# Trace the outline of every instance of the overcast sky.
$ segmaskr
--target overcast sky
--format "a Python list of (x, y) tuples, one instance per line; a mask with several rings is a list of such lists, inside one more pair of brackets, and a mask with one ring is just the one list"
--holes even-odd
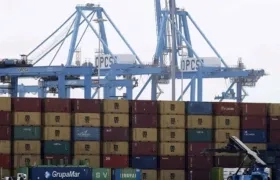
[[(279, 80), (280, 54), (280, 27), (278, 17), (280, 17), (280, 0), (274, 0), (177, 0), (177, 6), (184, 8), (189, 12), (213, 44), (229, 65), (235, 65), (238, 57), (242, 57), (247, 68), (265, 69), (270, 75), (261, 79), (257, 84), (256, 88), (247, 88), (249, 95), (246, 100), (250, 102), (280, 102), (280, 84)], [(111, 0), (88, 1), (80, 0), (50, 0), (46, 1), (30, 0), (2, 0), (0, 8), (0, 21), (1, 25), (0, 42), (0, 58), (11, 57), (17, 57), (22, 53), (28, 53), (54, 30), (75, 11), (75, 4), (81, 4), (89, 2), (98, 3), (102, 6), (134, 49), (143, 62), (150, 63), (154, 54), (156, 46), (156, 34), (154, 4), (154, 0), (119, 0), (115, 1)], [(228, 80), (221, 79), (217, 80), (204, 80), (204, 100), (213, 101), (214, 96), (219, 94), (227, 88), (229, 84)], [(115, 54), (120, 54), (129, 53), (127, 48), (107, 21), (106, 28), (110, 50)], [(82, 53), (82, 59), (95, 57), (93, 53), (98, 47), (98, 41), (90, 30), (81, 45)], [(192, 28), (191, 35), (194, 48), (201, 57), (214, 56), (210, 49), (194, 29)], [(66, 42), (54, 64), (58, 64), (65, 63), (70, 42)], [(171, 99), (170, 85), (162, 86), (165, 92), (160, 99)], [(147, 88), (141, 99), (150, 99), (150, 88)], [(83, 97), (82, 90), (75, 90), (72, 97)], [(176, 91), (177, 96), (180, 94), (181, 84), (179, 79), (178, 81)], [(140, 85), (143, 85), (147, 77), (142, 77), (139, 81)], [(28, 80), (27, 84), (35, 84), (36, 80)], [(39, 65), (47, 65), (49, 61), (44, 61)], [(188, 100), (190, 95), (186, 94), (183, 100)], [(187, 85), (188, 81), (186, 79), (183, 83)], [(135, 96), (139, 88), (134, 91)]]

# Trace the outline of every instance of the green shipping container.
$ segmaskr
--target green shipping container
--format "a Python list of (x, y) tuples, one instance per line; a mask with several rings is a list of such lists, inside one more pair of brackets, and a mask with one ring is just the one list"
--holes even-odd
[(92, 170), (92, 174), (93, 180), (99, 179), (100, 180), (111, 180), (111, 169), (109, 168), (93, 168)]
[(223, 168), (218, 167), (214, 167), (213, 169), (212, 167), (211, 174), (211, 180), (224, 180)]
[(213, 130), (211, 129), (188, 129), (186, 134), (186, 139), (188, 139), (188, 142), (212, 142), (213, 140)]
[(44, 155), (45, 154), (52, 155), (67, 155), (71, 154), (71, 145), (70, 141), (44, 141), (43, 146)]
[(13, 136), (14, 140), (41, 140), (41, 127), (39, 126), (14, 126), (14, 131)]

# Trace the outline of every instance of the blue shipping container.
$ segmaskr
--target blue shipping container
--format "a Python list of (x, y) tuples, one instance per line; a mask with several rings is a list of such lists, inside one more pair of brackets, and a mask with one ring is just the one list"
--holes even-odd
[(186, 109), (186, 113), (190, 115), (211, 115), (212, 113), (212, 103), (208, 102), (186, 102), (186, 106), (185, 104)]
[(145, 169), (157, 169), (157, 157), (155, 156), (138, 156), (136, 157), (132, 157), (132, 168)]
[(27, 179), (48, 179), (52, 180), (59, 179), (64, 179), (71, 180), (71, 179), (75, 180), (79, 179), (88, 180), (92, 180), (92, 170), (91, 168), (83, 167), (34, 167), (29, 169), (29, 178)]
[(99, 141), (100, 139), (100, 128), (92, 127), (74, 127), (72, 131), (72, 136), (74, 141)]
[[(125, 169), (115, 169), (114, 171), (113, 169), (112, 176), (112, 180), (123, 180), (128, 179), (141, 180), (142, 178), (142, 171), (139, 169), (135, 169), (130, 172), (134, 172), (132, 173), (125, 173), (121, 172)], [(126, 172), (128, 172), (127, 170)]]
[(280, 180), (280, 169), (272, 169), (272, 180)]
[(266, 143), (267, 141), (267, 134), (266, 130), (243, 130), (241, 133), (241, 138), (242, 142), (247, 143)]
[(270, 143), (268, 143), (267, 146), (267, 150), (270, 151), (280, 151), (280, 144)]

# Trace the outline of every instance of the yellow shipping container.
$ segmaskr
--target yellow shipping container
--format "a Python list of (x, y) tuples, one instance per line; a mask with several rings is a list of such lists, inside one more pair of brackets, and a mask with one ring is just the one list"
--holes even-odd
[(240, 129), (240, 117), (238, 116), (215, 116), (214, 119), (214, 128), (217, 129)]
[(158, 102), (159, 104), (159, 110), (160, 114), (168, 114), (177, 115), (175, 114), (181, 115), (185, 115), (185, 102), (177, 101), (160, 101)]
[(40, 126), (41, 124), (41, 113), (39, 112), (14, 112), (14, 116), (13, 125), (22, 126)]
[(215, 133), (215, 142), (218, 143), (224, 143), (228, 142), (229, 137), (232, 136), (236, 136), (238, 139), (240, 136), (240, 132), (239, 130), (223, 129), (218, 129), (220, 130), (216, 130)]
[(64, 140), (69, 141), (71, 139), (71, 135), (70, 131), (71, 131), (70, 127), (45, 127), (44, 130), (44, 140)]
[(268, 107), (268, 112), (269, 116), (280, 116), (280, 103), (272, 103), (274, 104), (269, 104)]
[(11, 97), (0, 97), (0, 111), (12, 111), (11, 104)]
[(185, 156), (185, 143), (173, 142), (161, 142), (160, 145), (160, 155), (163, 156)]
[(160, 141), (163, 142), (185, 142), (185, 129), (160, 129)]
[(44, 113), (43, 118), (43, 125), (48, 126), (71, 126), (71, 114), (69, 113), (55, 113), (51, 112), (53, 113)]
[(104, 113), (127, 113), (128, 115), (129, 111), (129, 101), (127, 100), (111, 100), (105, 99), (103, 103), (103, 109)]
[(133, 141), (151, 142), (153, 142), (157, 141), (158, 137), (157, 139), (157, 129), (155, 128), (133, 128)]
[(187, 115), (186, 127), (189, 129), (198, 129), (196, 128), (203, 129), (211, 129), (213, 126), (213, 120), (212, 116), (206, 115), (189, 115), (188, 117)]
[(100, 156), (96, 155), (75, 155), (73, 159), (75, 165), (76, 163), (78, 164), (82, 161), (87, 161), (89, 166), (89, 167), (94, 168), (99, 168), (100, 166)]
[(185, 124), (186, 118), (185, 120), (185, 115), (161, 115), (160, 118), (160, 127), (163, 128), (185, 128)]
[(129, 127), (129, 114), (104, 114), (104, 127)]
[[(238, 156), (241, 154), (237, 153), (215, 153), (215, 156)], [(217, 149), (219, 148), (223, 148), (228, 145), (226, 144), (228, 143), (215, 143), (214, 147)]]
[(150, 170), (142, 169), (142, 180), (157, 180), (157, 171), (155, 170)]
[(5, 140), (0, 140), (0, 154), (10, 154), (11, 152), (11, 141)]
[(74, 144), (74, 154), (77, 155), (99, 155), (100, 153), (100, 142), (90, 141), (75, 141)]
[(89, 127), (100, 127), (101, 123), (101, 118), (99, 113), (75, 113), (73, 116), (72, 123), (73, 121), (73, 126), (78, 126), (82, 127), (80, 126)]
[(129, 147), (128, 142), (103, 142), (103, 154), (112, 155), (128, 155), (129, 153)]
[(14, 154), (26, 154), (30, 155), (30, 154), (34, 155), (41, 154), (41, 142), (39, 141), (32, 140), (28, 141), (24, 140), (17, 140), (13, 142), (15, 143), (14, 144), (13, 151), (14, 149)]
[(252, 151), (255, 147), (257, 150), (266, 150), (267, 148), (267, 144), (259, 143), (246, 143), (246, 144)]
[(40, 165), (41, 164), (41, 160), (40, 155), (14, 155), (14, 168), (23, 167), (29, 166), (33, 166)]
[(160, 180), (184, 180), (185, 178), (185, 171), (183, 170), (160, 170)]

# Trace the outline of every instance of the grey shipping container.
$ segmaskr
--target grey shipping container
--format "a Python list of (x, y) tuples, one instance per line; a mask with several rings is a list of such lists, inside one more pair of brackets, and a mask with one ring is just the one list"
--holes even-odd
[(186, 139), (188, 139), (188, 142), (212, 142), (213, 140), (213, 130), (211, 129), (188, 129), (186, 135), (187, 136)]
[(100, 128), (94, 127), (74, 127), (72, 130), (72, 137), (74, 141), (99, 141), (100, 139)]
[(14, 126), (14, 130), (13, 135), (14, 140), (41, 140), (41, 127), (39, 126)]
[(71, 154), (71, 146), (70, 141), (44, 141), (42, 145), (43, 145), (43, 148), (44, 154), (51, 155), (67, 155)]

